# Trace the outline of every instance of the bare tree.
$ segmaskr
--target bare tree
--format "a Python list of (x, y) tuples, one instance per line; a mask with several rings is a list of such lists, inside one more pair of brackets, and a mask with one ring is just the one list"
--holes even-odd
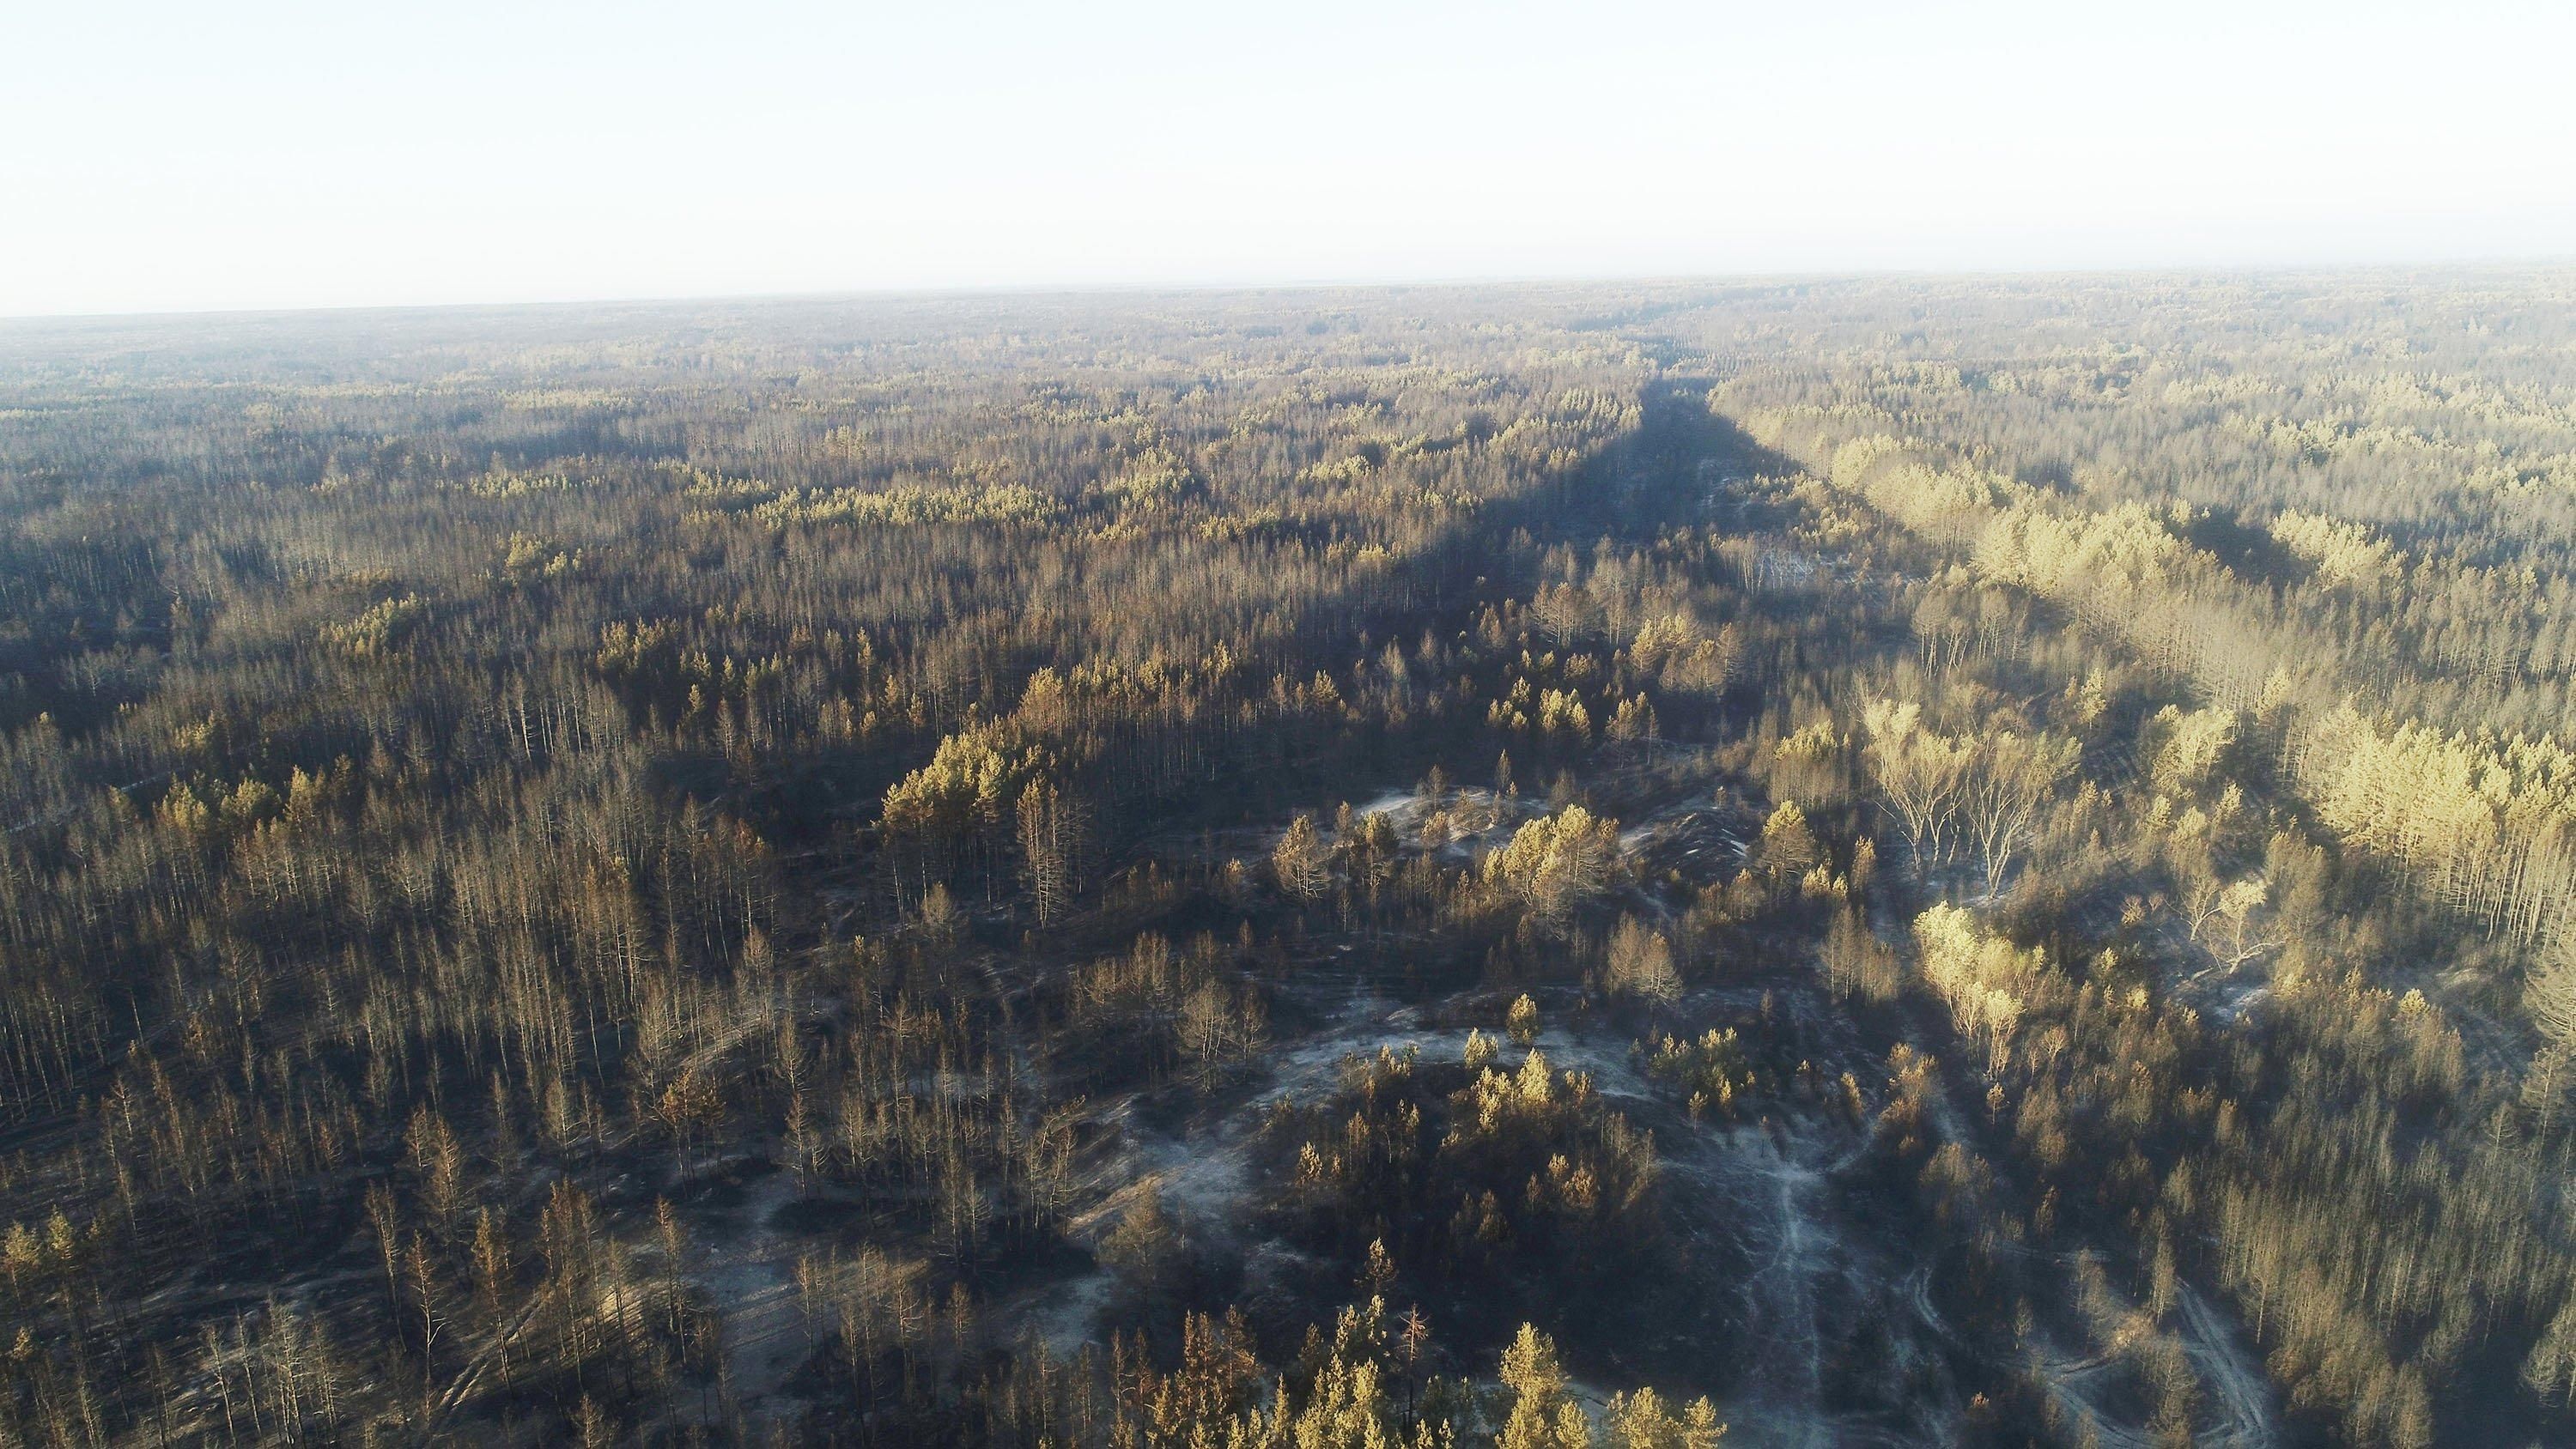
[(1986, 736), (1968, 753), (1960, 779), (1959, 800), (1968, 838), (1983, 865), (1987, 892), (1999, 890), (2014, 858), (2026, 847), (2044, 807), (2073, 770), (2080, 751), (2076, 740), (2044, 734), (2028, 735), (2005, 731)]
[(1929, 868), (1947, 861), (1954, 849), (1963, 785), (1969, 766), (1969, 748), (1923, 726), (1918, 703), (1879, 699), (1865, 705), (1863, 720), (1869, 760), (1886, 805), (1907, 838), (1920, 867)]

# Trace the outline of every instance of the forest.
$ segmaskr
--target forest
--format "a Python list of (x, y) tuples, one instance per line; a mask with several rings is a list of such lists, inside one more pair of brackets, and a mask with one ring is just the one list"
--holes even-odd
[(0, 1445), (796, 1444), (1094, 1449), (1700, 1449), (1741, 1446), (2549, 1446), (2576, 1432), (2576, 271), (2496, 268), (895, 297), (0, 322)]

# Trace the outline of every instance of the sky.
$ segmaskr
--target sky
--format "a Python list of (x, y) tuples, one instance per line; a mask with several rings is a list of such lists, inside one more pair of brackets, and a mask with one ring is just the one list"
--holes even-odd
[(1998, 3), (1658, 2), (1229, 4), (736, 1), (720, 5), (383, 0), (327, 4), (0, 1), (0, 316), (983, 288), (1208, 285), (1503, 278), (2576, 260), (2576, 4), (2322, 0)]

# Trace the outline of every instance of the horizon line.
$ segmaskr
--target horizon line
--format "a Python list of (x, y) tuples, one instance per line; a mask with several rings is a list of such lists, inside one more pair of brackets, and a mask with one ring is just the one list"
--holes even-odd
[(413, 302), (404, 301), (0, 313), (0, 325), (348, 317), (370, 314), (885, 301), (960, 301), (980, 298), (1259, 294), (1277, 292), (1448, 290), (1518, 287), (1597, 287), (1623, 284), (1668, 286), (1822, 282), (1906, 278), (2121, 278), (2466, 272), (2576, 268), (2576, 251), (2550, 253), (2380, 260), (2196, 262), (2003, 266), (1898, 265), (1726, 271), (1512, 272), (1356, 277), (1286, 277), (1264, 280), (1035, 281), (556, 296)]

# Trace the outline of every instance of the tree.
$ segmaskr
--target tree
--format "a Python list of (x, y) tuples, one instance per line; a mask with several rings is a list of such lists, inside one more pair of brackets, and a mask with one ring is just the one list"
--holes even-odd
[(1606, 1406), (1605, 1416), (1611, 1449), (1712, 1449), (1725, 1435), (1728, 1427), (1718, 1422), (1713, 1404), (1706, 1398), (1695, 1399), (1675, 1416), (1651, 1387), (1643, 1387), (1628, 1395), (1613, 1394)]
[(1612, 994), (1634, 996), (1656, 1007), (1668, 1006), (1679, 998), (1681, 988), (1669, 942), (1660, 934), (1649, 931), (1632, 916), (1623, 916), (1608, 945), (1603, 984)]
[(923, 896), (919, 910), (917, 923), (923, 939), (943, 947), (956, 941), (965, 924), (964, 914), (945, 883), (934, 883)]
[(1181, 1003), (1177, 1028), (1181, 1055), (1192, 1064), (1194, 1078), (1202, 1091), (1213, 1089), (1225, 1064), (1256, 1049), (1262, 1037), (1264, 1017), (1261, 1000), (1249, 990), (1237, 992), (1212, 975), (1189, 991)]
[(2526, 1009), (2534, 1021), (2555, 1043), (2576, 1048), (2576, 952), (2566, 938), (2551, 942), (2551, 947), (2530, 970), (2524, 993)]
[(1935, 905), (1917, 917), (1914, 930), (1924, 976), (1947, 1005), (1960, 1032), (1987, 1042), (1996, 1067), (2000, 1070), (2011, 1035), (2047, 963), (2038, 949), (2018, 950), (2010, 942), (1983, 929), (1971, 913), (1954, 905)]
[(2142, 732), (2141, 749), (2149, 775), (2156, 788), (2179, 796), (2205, 787), (2221, 767), (2239, 737), (2240, 718), (2233, 709), (2213, 708), (2187, 712), (2169, 705), (2157, 714)]
[(1099, 1257), (1138, 1298), (1153, 1298), (1173, 1287), (1182, 1262), (1183, 1247), (1179, 1231), (1163, 1208), (1160, 1182), (1148, 1179), (1137, 1191), (1136, 1197), (1100, 1245)]
[(1499, 1050), (1492, 1039), (1484, 1035), (1481, 1030), (1472, 1028), (1462, 1051), (1462, 1063), (1471, 1075), (1481, 1072), (1495, 1061)]
[(1085, 839), (1086, 813), (1078, 799), (1056, 785), (1047, 775), (1033, 776), (1017, 800), (1016, 822), (1025, 875), (1041, 926), (1048, 925), (1063, 912), (1080, 887)]
[(1795, 800), (1782, 800), (1766, 819), (1755, 854), (1761, 867), (1776, 876), (1795, 880), (1824, 859), (1824, 850), (1814, 835), (1805, 813)]
[(444, 1231), (452, 1234), (463, 1197), (464, 1154), (457, 1138), (442, 1116), (424, 1104), (415, 1112), (405, 1138), (422, 1195)]
[(1321, 899), (1331, 888), (1329, 852), (1310, 814), (1300, 813), (1291, 823), (1272, 853), (1273, 871), (1282, 891), (1297, 902), (1308, 903)]
[(1027, 753), (1008, 753), (1008, 737), (1000, 726), (989, 724), (942, 738), (930, 760), (886, 790), (881, 816), (888, 841), (902, 843), (912, 855), (925, 891), (932, 876), (945, 872), (961, 851), (970, 847), (989, 864), (1006, 808), (1017, 796), (1020, 777), (1030, 763)]
[(1895, 953), (1872, 932), (1861, 910), (1855, 907), (1837, 911), (1829, 929), (1824, 952), (1829, 987), (1840, 997), (1853, 997), (1872, 1002), (1884, 1002), (1894, 999), (1901, 985), (1900, 966)]
[(1503, 848), (1486, 856), (1484, 876), (1515, 894), (1542, 928), (1561, 934), (1570, 924), (1575, 908), (1605, 890), (1619, 854), (1617, 821), (1596, 818), (1580, 804), (1569, 804), (1553, 815), (1525, 822)]
[(1553, 1340), (1525, 1322), (1502, 1356), (1499, 1378), (1513, 1398), (1503, 1427), (1495, 1440), (1496, 1449), (1591, 1449), (1591, 1426), (1581, 1407), (1565, 1394), (1566, 1376), (1559, 1364)]
[(686, 1178), (690, 1170), (689, 1140), (702, 1128), (714, 1125), (723, 1115), (723, 1098), (710, 1074), (690, 1065), (673, 1078), (654, 1101), (653, 1116), (672, 1137), (681, 1177)]
[(2237, 967), (2277, 947), (2281, 943), (2264, 935), (2255, 925), (2254, 915), (2269, 898), (2268, 882), (2256, 873), (2220, 887), (2214, 877), (2204, 877), (2187, 891), (2185, 906), (2192, 938), (2209, 950), (2223, 966)]
[(434, 1379), (435, 1348), (442, 1322), (441, 1305), (441, 1272), (423, 1235), (415, 1231), (403, 1260), (412, 1284), (421, 1338), (423, 1400), (426, 1405)]

